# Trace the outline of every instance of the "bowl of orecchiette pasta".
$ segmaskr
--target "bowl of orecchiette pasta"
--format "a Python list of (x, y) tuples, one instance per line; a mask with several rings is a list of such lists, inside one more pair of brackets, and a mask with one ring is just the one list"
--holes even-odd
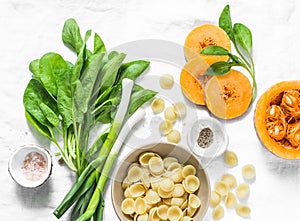
[(181, 221), (202, 220), (208, 208), (210, 195), (210, 186), (209, 179), (205, 170), (197, 158), (186, 148), (176, 145), (168, 143), (159, 143), (138, 148), (132, 152), (119, 164), (113, 177), (112, 186), (112, 196), (114, 208), (120, 220), (125, 221), (157, 221), (162, 220)]

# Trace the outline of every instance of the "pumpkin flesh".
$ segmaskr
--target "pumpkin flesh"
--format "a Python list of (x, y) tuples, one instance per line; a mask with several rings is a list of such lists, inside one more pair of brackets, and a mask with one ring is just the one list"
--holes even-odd
[(205, 101), (207, 106), (211, 113), (220, 118), (225, 119), (230, 119), (235, 118), (243, 114), (248, 108), (251, 102), (252, 92), (252, 88), (249, 79), (244, 75), (240, 72), (235, 70), (231, 70), (228, 74), (221, 76), (215, 76), (210, 79), (207, 83), (205, 87)]
[(188, 35), (185, 41), (184, 48), (185, 56), (188, 61), (194, 58), (199, 56), (203, 59), (210, 65), (216, 62), (221, 61), (227, 61), (229, 56), (218, 56), (204, 55), (200, 55), (200, 52), (207, 46), (220, 46), (230, 51), (231, 45), (230, 40), (228, 36), (224, 30), (217, 26), (212, 24), (204, 24), (193, 29)]
[(258, 136), (265, 147), (277, 156), (287, 159), (300, 159), (300, 81), (283, 81), (271, 87), (262, 95), (257, 104), (255, 112), (255, 126)]

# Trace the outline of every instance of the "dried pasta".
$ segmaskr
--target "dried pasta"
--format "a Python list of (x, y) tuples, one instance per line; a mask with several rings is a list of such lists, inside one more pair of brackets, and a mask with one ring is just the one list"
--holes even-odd
[(238, 186), (237, 187), (235, 191), (236, 192), (236, 196), (241, 200), (247, 198), (249, 194), (250, 190), (249, 185), (245, 183), (243, 183)]
[(199, 197), (194, 194), (190, 194), (189, 196), (188, 203), (189, 206), (196, 209), (200, 207), (201, 205), (201, 201)]
[(246, 218), (250, 216), (251, 210), (249, 207), (243, 204), (240, 204), (236, 206), (236, 213), (240, 216), (244, 218)]
[(221, 195), (215, 191), (213, 191), (211, 192), (210, 201), (210, 206), (215, 207), (221, 202)]
[(198, 190), (200, 186), (200, 182), (198, 178), (197, 177), (193, 175), (190, 175), (186, 177), (183, 182), (183, 186), (186, 191), (186, 192), (191, 193), (193, 193)]
[(228, 195), (227, 194), (229, 191), (229, 186), (227, 185), (228, 184), (222, 181), (220, 181), (216, 183), (215, 186), (215, 191), (221, 195), (222, 196)]
[(166, 121), (162, 121), (159, 126), (159, 131), (162, 135), (166, 135), (170, 133), (172, 130), (172, 122), (168, 120), (164, 120)]
[(236, 154), (232, 151), (226, 151), (225, 156), (225, 161), (229, 166), (233, 167), (237, 165), (238, 163), (238, 159)]
[(223, 218), (224, 216), (224, 208), (221, 206), (220, 205), (216, 206), (213, 210), (212, 215), (214, 220), (219, 220)]
[(237, 200), (235, 195), (231, 192), (230, 192), (225, 196), (224, 200), (225, 206), (228, 208), (234, 208), (236, 206)]
[(187, 166), (184, 166), (182, 170), (182, 174), (183, 178), (185, 178), (189, 175), (196, 175), (196, 170), (194, 166), (190, 165), (185, 165)]
[(199, 197), (194, 194), (200, 187), (200, 181), (198, 177), (196, 177), (196, 168), (191, 165), (181, 165), (175, 157), (167, 157), (163, 159), (157, 154), (152, 152), (147, 152), (140, 155), (138, 162), (135, 162), (134, 165), (130, 165), (125, 178), (122, 183), (125, 198), (122, 202), (121, 209), (123, 213), (131, 217), (133, 221), (156, 221), (165, 220), (174, 221), (193, 220), (192, 218), (201, 206), (201, 201)]
[(183, 217), (182, 210), (177, 206), (173, 206), (169, 207), (167, 212), (167, 216), (170, 221), (178, 221), (182, 219)]
[(181, 138), (180, 132), (177, 130), (173, 130), (175, 129), (171, 130), (167, 135), (167, 138), (168, 142), (175, 143), (175, 144), (179, 143), (179, 142)]
[(151, 174), (156, 175), (160, 175), (164, 172), (164, 168), (162, 159), (156, 156), (154, 157), (152, 157), (149, 161), (149, 169), (151, 173)]
[(153, 100), (151, 104), (152, 111), (155, 113), (160, 113), (164, 110), (165, 106), (165, 104), (164, 100), (160, 98), (157, 98)]
[(144, 214), (146, 212), (147, 208), (146, 200), (143, 198), (137, 198), (134, 203), (134, 211), (135, 213), (141, 215), (139, 214)]
[(129, 215), (134, 213), (134, 200), (131, 198), (127, 198), (123, 200), (121, 205), (121, 209), (123, 213)]
[(177, 116), (175, 112), (173, 107), (171, 106), (170, 106), (166, 108), (164, 112), (164, 115), (165, 119), (171, 122), (177, 121), (176, 120)]
[(185, 104), (181, 102), (176, 102), (178, 103), (175, 103), (173, 107), (177, 117), (179, 118), (183, 118), (185, 117), (187, 112)]
[(243, 178), (246, 180), (252, 180), (254, 179), (256, 175), (256, 171), (254, 166), (250, 164), (243, 166), (242, 171)]
[(163, 74), (160, 78), (160, 86), (165, 89), (169, 89), (173, 87), (174, 83), (174, 79), (172, 75), (168, 74)]
[(235, 188), (237, 184), (236, 178), (234, 176), (230, 174), (225, 174), (221, 177), (221, 181), (222, 181), (228, 185), (230, 189)]

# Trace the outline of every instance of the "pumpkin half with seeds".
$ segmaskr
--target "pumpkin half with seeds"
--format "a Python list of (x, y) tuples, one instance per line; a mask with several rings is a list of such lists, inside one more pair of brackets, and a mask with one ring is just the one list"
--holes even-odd
[(287, 159), (300, 159), (300, 81), (285, 81), (276, 84), (268, 89), (260, 98), (257, 104), (255, 112), (255, 125), (258, 136), (266, 148), (279, 157)]

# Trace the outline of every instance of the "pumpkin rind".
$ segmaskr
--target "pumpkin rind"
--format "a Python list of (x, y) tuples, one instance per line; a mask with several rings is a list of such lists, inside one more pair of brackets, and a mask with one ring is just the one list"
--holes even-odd
[(300, 146), (292, 148), (287, 148), (283, 146), (269, 135), (266, 126), (265, 121), (267, 114), (266, 110), (269, 108), (270, 104), (273, 100), (278, 98), (279, 95), (288, 90), (300, 90), (300, 81), (284, 81), (274, 85), (267, 90), (260, 98), (257, 103), (255, 111), (255, 126), (257, 134), (260, 140), (267, 149), (274, 154), (282, 158), (289, 159), (300, 159)]

